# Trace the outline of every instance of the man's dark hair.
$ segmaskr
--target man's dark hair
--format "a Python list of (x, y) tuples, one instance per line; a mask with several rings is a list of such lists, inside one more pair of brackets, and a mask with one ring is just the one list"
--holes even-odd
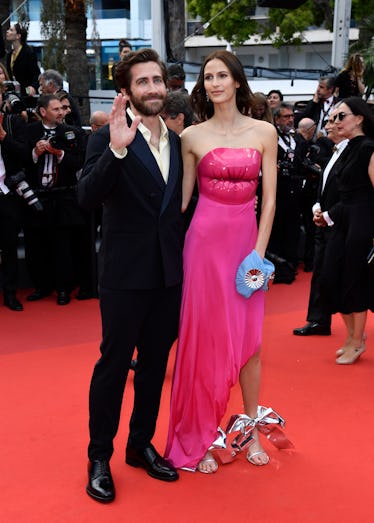
[(158, 54), (154, 49), (146, 48), (135, 51), (131, 51), (116, 65), (115, 72), (115, 82), (119, 89), (124, 87), (129, 94), (132, 76), (131, 73), (131, 68), (135, 65), (141, 63), (154, 62), (158, 64), (161, 70), (163, 80), (166, 87), (167, 81), (167, 70), (165, 65), (161, 60)]
[(329, 89), (335, 89), (336, 77), (332, 76), (322, 76), (319, 78), (319, 82), (326, 82), (326, 87)]
[(40, 115), (40, 108), (42, 108), (47, 109), (49, 105), (52, 100), (59, 100), (59, 99), (56, 95), (52, 94), (46, 94), (48, 95), (43, 95), (39, 96), (37, 103), (36, 110), (39, 115)]
[(288, 109), (286, 110), (291, 110), (293, 113), (293, 108), (291, 104), (284, 102), (282, 102), (274, 111), (273, 115), (274, 117), (278, 117), (282, 116), (280, 114), (281, 110)]
[(182, 64), (176, 64), (171, 64), (168, 68), (167, 70), (169, 79), (174, 78), (176, 78), (183, 81), (185, 80), (185, 73)]
[(178, 114), (182, 113), (184, 116), (184, 127), (188, 127), (193, 123), (195, 119), (189, 95), (181, 91), (175, 91), (167, 94), (166, 103), (162, 112), (166, 115), (172, 119), (176, 118)]

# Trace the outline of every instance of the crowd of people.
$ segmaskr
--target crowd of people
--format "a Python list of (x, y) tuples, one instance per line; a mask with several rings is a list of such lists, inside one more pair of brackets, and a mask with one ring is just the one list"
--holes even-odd
[(23, 229), (26, 264), (34, 289), (26, 299), (30, 301), (39, 300), (55, 291), (57, 304), (68, 305), (73, 289), (77, 289), (77, 299), (91, 298), (94, 293), (92, 266), (91, 216), (78, 205), (76, 192), (78, 179), (83, 166), (88, 135), (82, 129), (78, 106), (70, 94), (63, 89), (63, 77), (59, 72), (51, 69), (41, 71), (34, 51), (27, 43), (27, 29), (18, 23), (10, 26), (6, 34), (6, 41), (10, 47), (0, 68), (0, 225), (1, 277), (4, 305), (13, 311), (23, 311), (23, 305), (16, 296), (18, 284), (18, 266), (17, 257), (19, 233)]
[[(264, 466), (270, 461), (257, 432), (258, 402), (261, 379), (261, 348), (265, 284), (264, 263), (274, 264), (274, 283), (293, 283), (302, 259), (305, 271), (313, 271), (306, 326), (294, 330), (294, 335), (331, 334), (331, 315), (341, 313), (348, 333), (336, 353), (337, 365), (353, 364), (366, 350), (366, 320), (368, 310), (374, 310), (372, 280), (366, 259), (374, 240), (374, 112), (362, 98), (362, 62), (355, 57), (338, 77), (320, 77), (313, 98), (301, 108), (285, 102), (279, 90), (252, 93), (239, 58), (229, 51), (215, 51), (205, 59), (191, 96), (185, 91), (183, 66), (166, 67), (154, 49), (133, 50), (128, 42), (120, 41), (120, 59), (114, 69), (116, 96), (109, 116), (99, 110), (91, 115), (92, 133), (88, 137), (80, 126), (79, 111), (72, 97), (63, 89), (62, 76), (55, 70), (38, 71), (38, 86), (32, 78), (19, 81), (25, 96), (34, 96), (32, 88), (39, 92), (33, 118), (11, 106), (22, 97), (8, 97), (6, 78), (16, 78), (16, 62), (27, 44), (23, 33), (16, 26), (8, 31), (13, 47), (0, 89), (0, 220), (4, 305), (17, 312), (23, 308), (17, 297), (17, 242), (20, 229), (24, 230), (26, 260), (35, 289), (26, 299), (36, 301), (56, 291), (58, 305), (68, 305), (73, 288), (78, 288), (78, 299), (91, 298), (96, 284), (92, 277), (92, 222), (101, 224), (99, 292), (102, 327), (101, 355), (93, 371), (89, 395), (88, 495), (103, 504), (115, 499), (115, 488), (110, 467), (128, 372), (134, 370), (134, 402), (125, 457), (127, 465), (143, 468), (151, 477), (169, 482), (179, 479), (178, 468), (214, 474), (220, 465), (211, 449), (223, 433), (219, 426), (227, 408), (231, 386), (240, 383), (245, 416), (252, 431), (246, 460), (254, 466)], [(170, 348), (178, 338), (171, 398), (170, 421), (165, 458), (152, 445)], [(236, 285), (238, 266), (249, 257), (252, 262), (245, 284), (251, 289), (251, 298), (242, 296)]]

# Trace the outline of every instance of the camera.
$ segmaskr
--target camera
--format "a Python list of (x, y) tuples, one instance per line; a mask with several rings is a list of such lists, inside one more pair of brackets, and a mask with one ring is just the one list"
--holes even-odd
[(19, 95), (19, 83), (11, 81), (5, 81), (2, 83), (5, 90), (3, 97), (4, 102), (2, 108), (3, 112), (15, 114), (19, 114), (27, 109)]
[(318, 176), (320, 175), (322, 171), (321, 167), (320, 167), (313, 162), (309, 157), (305, 157), (302, 162), (302, 166), (311, 174), (314, 176)]
[(71, 129), (61, 132), (58, 127), (54, 136), (49, 137), (49, 142), (53, 148), (60, 150), (68, 151), (73, 149), (77, 146), (78, 142), (76, 133)]
[(320, 148), (317, 144), (312, 144), (309, 148), (309, 150), (305, 157), (302, 161), (302, 165), (306, 171), (314, 177), (319, 177), (322, 172), (322, 170), (320, 166), (316, 164), (317, 162), (318, 156), (320, 152)]
[(25, 174), (23, 171), (19, 171), (19, 172), (13, 175), (9, 176), (5, 179), (5, 183), (10, 190), (15, 190), (21, 197), (25, 199), (26, 203), (34, 209), (34, 210), (39, 212), (43, 210), (42, 204), (29, 185), (25, 179)]
[(282, 160), (278, 161), (278, 166), (279, 174), (282, 176), (290, 176), (293, 172), (294, 167), (293, 165), (293, 161), (295, 156), (295, 152), (292, 148), (288, 148)]

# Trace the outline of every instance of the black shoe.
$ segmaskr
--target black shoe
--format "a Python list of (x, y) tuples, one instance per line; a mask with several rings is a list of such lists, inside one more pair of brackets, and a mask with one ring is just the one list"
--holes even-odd
[(305, 326), (301, 328), (297, 328), (293, 330), (293, 334), (296, 335), (300, 336), (319, 335), (331, 335), (331, 329), (329, 326), (320, 324), (316, 322), (308, 322)]
[(179, 477), (178, 473), (174, 467), (166, 460), (160, 456), (154, 447), (151, 444), (143, 450), (138, 450), (131, 447), (127, 446), (126, 451), (126, 463), (134, 467), (143, 467), (151, 477), (165, 481), (176, 481)]
[(15, 311), (24, 311), (23, 306), (16, 297), (15, 293), (4, 293), (4, 306), (8, 307), (10, 310)]
[(29, 301), (37, 301), (41, 299), (50, 295), (51, 293), (51, 291), (40, 289), (35, 289), (30, 295), (26, 297), (26, 300)]
[(115, 496), (115, 489), (110, 469), (109, 460), (94, 460), (89, 462), (88, 467), (88, 483), (86, 489), (88, 495), (97, 501), (104, 503), (108, 503), (114, 500)]
[(70, 300), (70, 296), (68, 292), (64, 291), (58, 291), (57, 294), (57, 299), (56, 301), (58, 305), (65, 305), (69, 304)]

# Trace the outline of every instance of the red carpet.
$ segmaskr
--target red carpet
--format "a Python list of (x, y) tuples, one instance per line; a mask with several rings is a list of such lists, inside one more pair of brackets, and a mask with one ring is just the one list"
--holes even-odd
[[(372, 489), (374, 470), (373, 432), (374, 364), (371, 346), (374, 335), (374, 320), (370, 314), (368, 326), (368, 350), (356, 365), (344, 367), (335, 365), (334, 354), (345, 334), (340, 318), (334, 317), (332, 337), (299, 338), (292, 335), (292, 328), (304, 324), (310, 277), (301, 272), (293, 285), (274, 285), (268, 293), (264, 332), (262, 405), (274, 407), (287, 421), (286, 432), (295, 445), (295, 451), (277, 451), (268, 441), (263, 442), (271, 457), (270, 465), (262, 468), (251, 466), (241, 456), (232, 464), (221, 466), (216, 475), (182, 472), (179, 482), (170, 484), (151, 479), (144, 471), (124, 465), (124, 453), (132, 394), (131, 380), (127, 388), (120, 430), (115, 443), (116, 449), (112, 461), (112, 470), (117, 490), (117, 499), (112, 505), (100, 505), (85, 495), (87, 430), (87, 393), (93, 365), (99, 354), (100, 322), (97, 299), (84, 302), (73, 300), (67, 307), (57, 307), (52, 297), (37, 303), (25, 303), (25, 312), (16, 313), (0, 306), (0, 399), (1, 411), (0, 521), (7, 523), (123, 522), (130, 523), (250, 522), (273, 523), (352, 523), (371, 520), (374, 507)], [(174, 354), (173, 348), (154, 445), (162, 451), (166, 440), (170, 384)], [(228, 414), (242, 412), (239, 387), (232, 392)]]

